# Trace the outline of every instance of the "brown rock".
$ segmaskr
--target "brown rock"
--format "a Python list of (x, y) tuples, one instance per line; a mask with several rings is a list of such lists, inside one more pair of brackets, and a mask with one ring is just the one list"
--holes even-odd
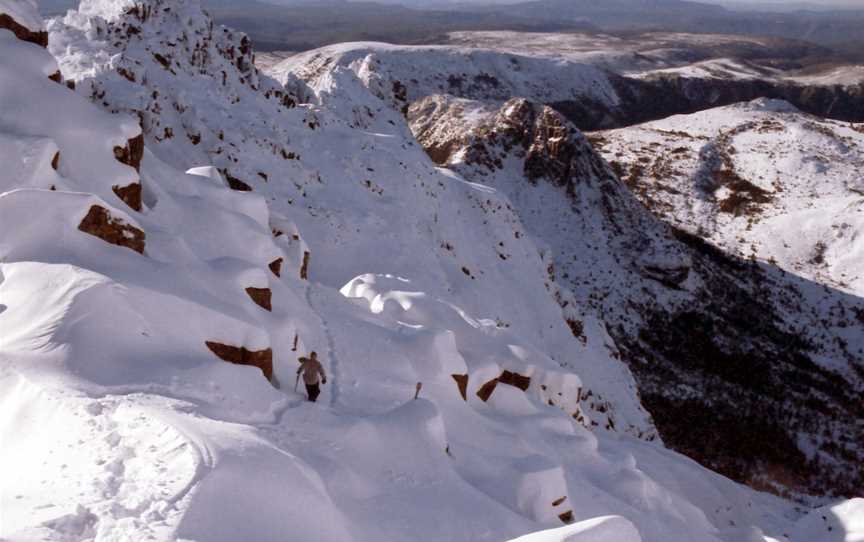
[(60, 71), (59, 70), (50, 75), (49, 78), (50, 80), (55, 82), (59, 84), (62, 84), (62, 75)]
[(227, 181), (230, 188), (234, 190), (247, 192), (252, 191), (252, 187), (246, 183), (239, 179), (231, 175), (227, 170), (223, 170), (223, 173)]
[(281, 278), (281, 270), (283, 262), (283, 258), (278, 258), (269, 264), (269, 268), (274, 275)]
[(54, 156), (51, 163), (52, 168), (56, 171), (59, 167), (60, 153), (59, 150)]
[(507, 384), (518, 388), (526, 392), (530, 386), (531, 378), (512, 372), (504, 370), (498, 380), (501, 384)]
[(566, 524), (571, 524), (574, 522), (573, 513), (572, 511), (568, 511), (563, 513), (558, 516), (561, 521)]
[(268, 349), (259, 351), (252, 351), (248, 350), (244, 347), (237, 347), (215, 342), (207, 341), (205, 344), (215, 355), (224, 361), (235, 364), (259, 367), (268, 381), (272, 381), (273, 373), (272, 349)]
[(127, 145), (123, 147), (118, 146), (114, 147), (114, 154), (116, 159), (120, 162), (133, 168), (139, 172), (144, 153), (144, 138), (143, 133), (132, 139), (128, 140)]
[(462, 396), (463, 400), (467, 401), (467, 387), (469, 379), (469, 374), (451, 374), (452, 378), (456, 381), (461, 397)]
[(266, 310), (272, 312), (272, 291), (268, 288), (254, 288), (250, 287), (245, 289), (250, 298), (257, 304)]
[(300, 271), (300, 278), (304, 280), (308, 280), (308, 270), (309, 262), (311, 254), (307, 251), (304, 252), (303, 260)]
[(496, 378), (486, 383), (478, 390), (477, 395), (482, 401), (486, 402), (491, 396), (498, 384), (498, 379)]
[(23, 41), (33, 43), (47, 49), (48, 41), (48, 33), (45, 31), (38, 31), (34, 32), (20, 24), (7, 14), (0, 14), (0, 29), (5, 29), (9, 30), (19, 39)]
[(121, 187), (115, 184), (112, 188), (113, 192), (131, 208), (139, 213), (142, 209), (142, 185), (140, 183), (133, 183), (125, 187)]
[(560, 505), (567, 500), (567, 496), (564, 496), (552, 502), (552, 506), (555, 507), (559, 506)]
[(145, 233), (137, 228), (111, 216), (108, 210), (94, 204), (77, 228), (81, 231), (97, 237), (111, 244), (122, 246), (143, 254), (145, 246)]

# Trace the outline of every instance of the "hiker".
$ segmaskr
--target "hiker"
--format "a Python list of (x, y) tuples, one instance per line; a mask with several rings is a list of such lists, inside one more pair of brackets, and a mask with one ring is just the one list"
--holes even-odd
[(315, 402), (320, 394), (319, 375), (321, 379), (321, 384), (327, 384), (327, 379), (326, 374), (322, 366), (317, 357), (317, 352), (312, 351), (309, 358), (303, 357), (299, 357), (300, 366), (297, 371), (297, 382), (295, 382), (295, 389), (302, 372), (304, 382), (307, 390), (308, 400), (311, 402)]

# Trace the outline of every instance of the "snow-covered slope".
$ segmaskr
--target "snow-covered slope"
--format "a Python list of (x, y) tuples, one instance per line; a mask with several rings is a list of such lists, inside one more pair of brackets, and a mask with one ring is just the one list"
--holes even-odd
[(863, 255), (864, 241), (860, 236), (864, 221), (864, 127), (818, 118), (804, 114), (785, 102), (761, 100), (690, 115), (675, 117), (630, 128), (597, 134), (591, 137), (604, 156), (622, 172), (622, 177), (649, 208), (670, 223), (707, 239), (732, 254), (769, 261), (792, 273), (864, 297)]
[[(0, 29), (0, 145), (7, 167), (0, 193), (0, 511), (0, 538), (12, 540), (397, 540), (498, 541), (576, 521), (563, 531), (537, 534), (541, 539), (586, 541), (604, 536), (636, 541), (763, 540), (762, 531), (779, 537), (794, 516), (791, 504), (734, 483), (663, 447), (603, 322), (569, 303), (565, 315), (581, 319), (568, 325), (560, 303), (569, 294), (548, 281), (545, 248), (530, 234), (505, 193), (433, 166), (401, 117), (360, 86), (331, 86), (342, 102), (327, 106), (296, 105), (274, 82), (256, 73), (245, 38), (213, 25), (194, 1), (83, 1), (81, 9), (49, 24), (53, 55)], [(318, 349), (330, 376), (319, 404), (310, 405), (292, 387), (297, 356)], [(345, 117), (356, 107), (370, 107), (371, 116)], [(58, 64), (70, 87), (50, 79)]]
[[(486, 184), (506, 194), (529, 234), (543, 247), (551, 287), (577, 335), (579, 318), (567, 315), (568, 306), (591, 309), (604, 321), (638, 378), (642, 394), (672, 445), (731, 476), (758, 486), (818, 492), (854, 492), (861, 479), (861, 413), (857, 395), (862, 385), (863, 323), (855, 316), (864, 309), (861, 298), (840, 290), (823, 291), (823, 285), (715, 250), (696, 236), (658, 222), (632, 197), (568, 120), (597, 105), (594, 115), (610, 104), (588, 94), (591, 84), (542, 89), (510, 82), (522, 74), (501, 68), (513, 54), (447, 47), (425, 56), (426, 49), (350, 43), (293, 57), (270, 70), (287, 85), (348, 118), (363, 118), (380, 110), (380, 105), (361, 110), (362, 89), (353, 90), (348, 104), (345, 89), (362, 87), (407, 116), (415, 135), (434, 161), (455, 170), (470, 181)], [(554, 53), (518, 58), (518, 64), (536, 66), (548, 84), (561, 84), (550, 71), (561, 74), (575, 65), (570, 58)], [(463, 73), (500, 82), (489, 86), (449, 85)], [(713, 79), (695, 80), (694, 93), (713, 95)], [(553, 101), (569, 90), (579, 96), (575, 103)], [(725, 428), (710, 436), (692, 428), (703, 425)], [(740, 80), (717, 84), (736, 95)], [(666, 98), (648, 95), (644, 104), (648, 109)], [(833, 427), (827, 431), (812, 421), (818, 418)], [(849, 148), (849, 161), (861, 152)], [(784, 443), (776, 448), (767, 443), (780, 440)], [(448, 54), (446, 64), (435, 55)], [(302, 89), (298, 77), (311, 84)], [(851, 470), (853, 481), (841, 474)], [(828, 415), (832, 408), (844, 415)]]
[(305, 82), (315, 91), (326, 89), (337, 72), (353, 72), (380, 98), (399, 107), (428, 96), (445, 94), (460, 98), (501, 104), (514, 96), (553, 107), (583, 131), (616, 128), (762, 97), (783, 98), (812, 113), (847, 121), (864, 121), (864, 80), (856, 79), (857, 69), (848, 69), (842, 78), (812, 70), (789, 68), (825, 52), (804, 42), (799, 42), (734, 36), (650, 33), (625, 38), (603, 35), (568, 34), (562, 35), (508, 32), (481, 32), (450, 35), (450, 45), (428, 46), (395, 46), (379, 43), (354, 43), (340, 44), (294, 55), (267, 70), (305, 99), (309, 97)]

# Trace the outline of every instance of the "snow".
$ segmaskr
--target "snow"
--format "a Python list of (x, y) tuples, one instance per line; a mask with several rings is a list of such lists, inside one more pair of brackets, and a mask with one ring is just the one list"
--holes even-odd
[[(545, 281), (547, 262), (510, 205), (509, 195), (434, 167), (398, 115), (378, 98), (336, 77), (328, 83), (332, 105), (288, 107), (274, 94), (278, 84), (242, 66), (241, 37), (212, 26), (195, 2), (145, 1), (155, 19), (135, 21), (125, 2), (83, 1), (81, 11), (50, 22), (52, 47), (64, 76), (77, 80), (77, 92), (46, 79), (54, 61), (47, 52), (0, 35), (0, 153), (11, 165), (0, 189), (0, 498), (0, 538), (11, 540), (361, 540), (498, 541), (561, 526), (560, 514), (571, 513), (576, 524), (529, 539), (586, 541), (605, 537), (652, 542), (739, 540), (728, 525), (753, 525), (777, 535), (797, 517), (790, 503), (740, 486), (645, 438), (657, 434), (601, 321), (585, 317), (585, 342), (574, 337)], [(94, 204), (147, 235), (143, 255), (77, 229)], [(317, 349), (330, 377), (316, 405), (291, 388), (298, 356)], [(256, 351), (272, 348), (275, 378), (269, 383), (258, 368), (221, 362), (204, 346), (208, 340)], [(137, 114), (143, 119), (146, 148), (140, 172), (115, 160), (114, 149), (139, 134)], [(531, 378), (527, 391), (500, 381), (487, 403), (476, 395), (480, 387), (506, 369)], [(111, 187), (141, 181), (144, 207), (137, 213), (116, 196)], [(270, 288), (272, 313), (252, 302), (245, 288)], [(96, 28), (106, 36), (121, 26), (126, 46), (95, 38)], [(250, 193), (227, 188), (225, 171), (251, 185)], [(349, 114), (358, 103), (375, 108), (362, 122)], [(469, 375), (465, 401), (452, 375)], [(588, 388), (605, 403), (600, 411), (584, 395)], [(147, 77), (130, 81), (115, 70), (119, 67)], [(173, 75), (152, 53), (171, 56)], [(267, 267), (280, 257), (284, 260), (279, 277)], [(125, 32), (124, 22), (141, 26), (139, 34)], [(190, 50), (161, 43), (190, 42)], [(49, 166), (59, 150), (59, 169)], [(613, 419), (621, 430), (605, 429)]]
[(605, 71), (587, 62), (575, 62), (565, 59), (512, 54), (496, 50), (453, 46), (400, 46), (370, 42), (338, 44), (291, 56), (278, 64), (268, 67), (267, 72), (288, 87), (298, 78), (306, 82), (319, 100), (328, 101), (327, 97), (335, 92), (334, 86), (344, 85), (353, 74), (372, 92), (387, 103), (399, 99), (396, 89), (403, 85), (408, 101), (456, 88), (467, 97), (504, 101), (513, 96), (528, 96), (540, 101), (551, 102), (587, 98), (601, 103), (616, 104), (618, 97)]
[[(609, 160), (627, 162), (633, 154), (641, 155), (649, 150), (654, 157), (659, 146), (667, 157), (677, 148), (673, 173), (657, 181), (675, 190), (656, 193), (655, 197), (675, 203), (669, 220), (692, 231), (698, 230), (727, 251), (773, 261), (788, 271), (860, 296), (864, 291), (859, 264), (864, 248), (855, 232), (861, 229), (861, 154), (864, 149), (864, 133), (847, 123), (815, 118), (800, 112), (787, 102), (776, 100), (758, 100), (751, 102), (668, 119), (602, 134), (610, 141), (600, 149)], [(731, 195), (725, 187), (703, 195), (692, 187), (704, 162), (701, 157), (713, 143), (728, 151), (732, 166), (738, 175), (770, 194), (770, 201), (759, 205), (755, 213), (739, 215), (720, 212), (717, 204)], [(820, 245), (823, 256), (817, 259)]]
[(642, 540), (637, 530), (629, 521), (619, 516), (607, 516), (584, 521), (570, 526), (549, 530), (517, 538), (510, 542), (600, 542), (612, 540), (619, 542), (641, 542)]
[(828, 542), (861, 542), (864, 538), (864, 499), (858, 498), (848, 500), (832, 505), (813, 510), (795, 524), (794, 533), (791, 539), (794, 542), (804, 542), (810, 540), (818, 540)]

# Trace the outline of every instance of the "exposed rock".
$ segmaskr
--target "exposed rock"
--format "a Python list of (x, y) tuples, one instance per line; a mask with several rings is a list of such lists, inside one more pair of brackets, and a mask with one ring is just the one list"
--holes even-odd
[[(861, 441), (861, 428), (850, 420), (861, 419), (861, 402), (850, 383), (818, 363), (819, 359), (849, 360), (850, 366), (860, 366), (860, 356), (837, 331), (853, 325), (842, 310), (821, 319), (801, 285), (768, 268), (730, 256), (703, 240), (660, 222), (639, 202), (577, 129), (553, 109), (515, 98), (497, 109), (472, 115), (468, 127), (457, 109), (470, 105), (442, 96), (433, 105), (411, 107), (408, 118), (420, 144), (440, 150), (447, 165), (471, 181), (484, 183), (510, 195), (527, 231), (539, 236), (551, 245), (548, 287), (562, 307), (562, 315), (578, 338), (584, 331), (571, 307), (597, 312), (618, 347), (617, 356), (629, 365), (636, 379), (644, 406), (649, 410), (665, 443), (724, 475), (757, 488), (782, 493), (782, 487), (817, 494), (854, 495), (864, 476), (861, 453), (834, 443)], [(723, 201), (729, 213), (754, 213), (772, 194), (756, 190), (733, 175), (734, 170), (720, 158), (708, 177), (731, 196)], [(568, 205), (537, 207), (529, 185), (554, 184)], [(804, 434), (818, 443), (821, 460), (808, 460), (807, 452), (796, 444)], [(859, 307), (861, 301), (826, 290), (839, 306)], [(501, 377), (485, 384), (477, 395), (487, 401)], [(715, 427), (724, 434), (714, 439), (695, 428)], [(692, 396), (681, 397), (681, 389), (694, 390)]]
[(111, 216), (108, 210), (100, 206), (93, 205), (77, 229), (81, 231), (97, 237), (111, 244), (122, 246), (143, 254), (145, 246), (145, 233), (139, 229)]
[(116, 185), (112, 187), (113, 192), (131, 208), (136, 211), (140, 212), (142, 209), (142, 185), (140, 183), (133, 183), (124, 187)]
[(281, 271), (284, 259), (280, 257), (269, 264), (269, 268), (273, 274), (277, 277), (281, 277)]
[(38, 45), (44, 48), (48, 47), (48, 33), (45, 31), (33, 31), (20, 24), (9, 15), (3, 12), (0, 16), (0, 29), (6, 29), (12, 32), (18, 39)]
[(487, 382), (478, 390), (477, 395), (482, 401), (486, 402), (490, 398), (498, 384), (499, 380), (497, 378)]
[(257, 351), (252, 351), (248, 350), (244, 347), (238, 347), (215, 342), (208, 341), (204, 344), (218, 357), (227, 362), (237, 364), (257, 367), (261, 370), (268, 381), (272, 381), (273, 373), (272, 349), (268, 349)]
[(58, 153), (57, 151), (52, 159), (51, 165), (54, 170), (57, 171), (59, 167), (60, 154), (59, 150)]
[(226, 168), (223, 173), (228, 184), (230, 188), (237, 191), (241, 191), (245, 192), (252, 191), (252, 187), (243, 181), (231, 175)]
[(452, 374), (452, 378), (456, 381), (459, 392), (463, 399), (463, 400), (467, 401), (467, 388), (469, 380), (469, 374)]
[(572, 511), (568, 511), (563, 513), (558, 516), (561, 521), (566, 524), (572, 524), (574, 521), (573, 513)]
[(567, 496), (564, 496), (552, 502), (552, 506), (555, 507), (559, 506), (567, 500)]
[(505, 370), (498, 379), (500, 383), (513, 386), (523, 391), (526, 391), (530, 388), (531, 378), (523, 375)]
[(272, 291), (268, 288), (254, 288), (250, 287), (245, 290), (251, 299), (257, 304), (266, 310), (272, 312)]
[(49, 76), (49, 79), (59, 84), (62, 84), (62, 75), (60, 71), (59, 70)]
[(125, 147), (118, 146), (114, 147), (114, 154), (116, 159), (120, 162), (133, 168), (140, 173), (140, 168), (144, 153), (144, 138), (142, 134), (128, 141)]
[(300, 271), (300, 278), (304, 280), (308, 280), (308, 269), (311, 255), (309, 251), (304, 251), (303, 259)]

